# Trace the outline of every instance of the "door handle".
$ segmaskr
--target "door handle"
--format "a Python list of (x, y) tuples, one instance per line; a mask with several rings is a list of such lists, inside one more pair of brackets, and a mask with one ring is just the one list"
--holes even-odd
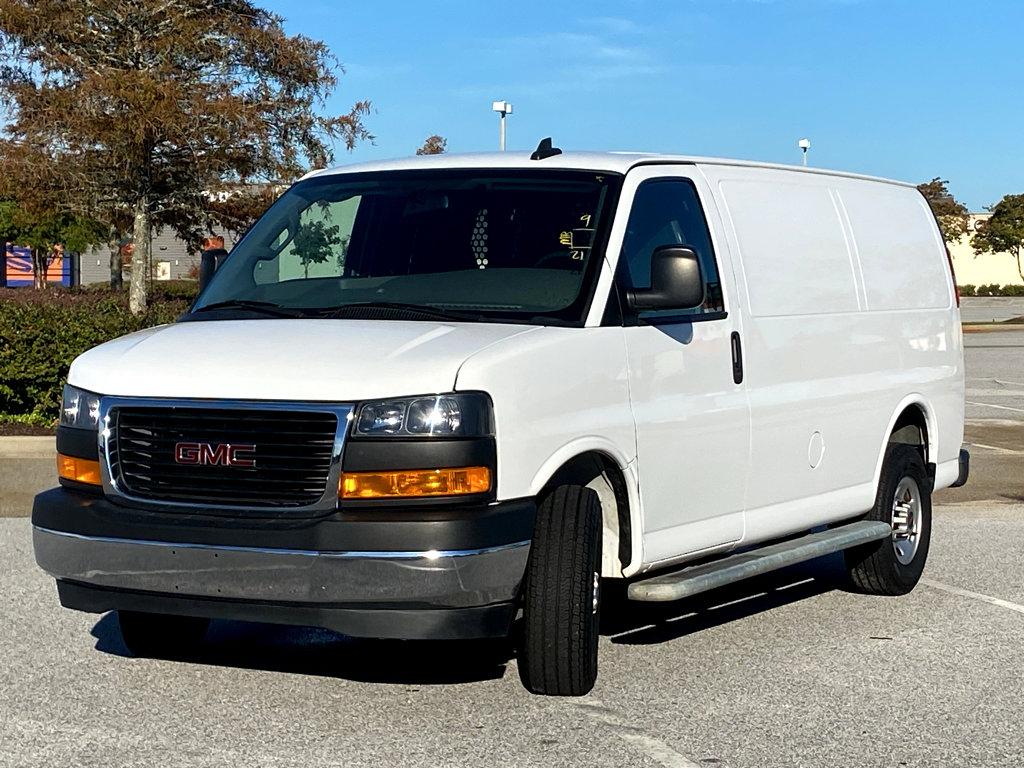
[(731, 345), (732, 363), (733, 379), (735, 384), (742, 383), (744, 374), (743, 369), (742, 351), (740, 334), (734, 330), (731, 335)]

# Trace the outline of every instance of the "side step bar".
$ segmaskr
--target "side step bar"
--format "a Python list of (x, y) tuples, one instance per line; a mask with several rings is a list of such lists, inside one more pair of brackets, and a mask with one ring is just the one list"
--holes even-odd
[(733, 555), (714, 561), (638, 581), (629, 585), (627, 595), (630, 600), (656, 602), (677, 600), (825, 555), (886, 538), (891, 535), (891, 527), (887, 523), (875, 521), (860, 521)]

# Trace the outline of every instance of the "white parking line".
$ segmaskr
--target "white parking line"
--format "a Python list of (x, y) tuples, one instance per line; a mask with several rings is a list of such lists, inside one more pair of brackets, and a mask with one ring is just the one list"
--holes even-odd
[(1010, 407), (993, 404), (978, 402), (970, 401), (966, 401), (967, 404), (999, 409), (1006, 410), (1015, 412), (1024, 413), (1024, 409)]
[(610, 727), (617, 737), (632, 744), (650, 759), (663, 767), (696, 767), (700, 765), (677, 751), (664, 742), (646, 734), (636, 727), (626, 722), (600, 701), (592, 698), (575, 703), (590, 719)]
[(1024, 451), (1016, 450), (974, 442), (968, 444), (969, 445), (980, 448), (991, 450), (1001, 454), (1016, 455), (1024, 454)]
[(965, 381), (993, 382), (1004, 386), (1009, 385), (1024, 387), (1024, 383), (1018, 382), (1013, 382), (990, 377), (967, 377)]
[(976, 600), (987, 603), (1019, 613), (1024, 615), (1024, 605), (1017, 604), (1006, 600), (967, 590), (936, 581), (926, 578), (922, 578), (920, 582), (935, 589), (959, 596)]

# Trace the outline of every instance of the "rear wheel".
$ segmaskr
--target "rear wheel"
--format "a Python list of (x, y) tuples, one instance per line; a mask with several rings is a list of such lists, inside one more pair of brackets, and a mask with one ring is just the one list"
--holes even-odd
[(889, 538), (847, 551), (844, 556), (851, 582), (862, 592), (879, 595), (902, 595), (913, 589), (922, 575), (929, 550), (931, 525), (931, 484), (924, 461), (918, 447), (902, 444), (890, 444), (887, 448), (875, 503), (867, 519), (888, 522), (894, 530)]
[(563, 485), (555, 488), (546, 495), (539, 506), (526, 575), (523, 626), (523, 643), (519, 658), (519, 670), (522, 683), (534, 694), (580, 696), (588, 693), (596, 682), (599, 629), (602, 515), (598, 494), (591, 489), (576, 485)]
[(210, 621), (204, 618), (147, 613), (130, 611), (118, 611), (118, 619), (124, 644), (132, 655), (138, 657), (169, 657), (180, 656), (189, 652), (203, 639)]

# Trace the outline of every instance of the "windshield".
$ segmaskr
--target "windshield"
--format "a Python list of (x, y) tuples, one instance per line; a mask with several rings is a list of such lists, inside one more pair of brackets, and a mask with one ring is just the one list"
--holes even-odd
[(319, 176), (296, 184), (271, 207), (225, 261), (192, 310), (212, 316), (228, 308), (266, 318), (282, 311), (305, 316), (363, 317), (388, 318), (387, 310), (420, 310), (452, 315), (453, 319), (580, 323), (587, 309), (601, 260), (592, 250), (600, 244), (619, 176), (588, 172), (518, 171), (450, 171)]

